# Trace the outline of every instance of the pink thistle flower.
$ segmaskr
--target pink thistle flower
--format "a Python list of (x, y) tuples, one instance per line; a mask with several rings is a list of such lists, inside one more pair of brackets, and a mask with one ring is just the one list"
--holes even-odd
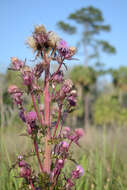
[(62, 40), (60, 40), (57, 46), (58, 51), (61, 57), (62, 56), (63, 57), (67, 57), (69, 52), (69, 48), (66, 41)]
[(77, 101), (75, 97), (73, 96), (69, 96), (68, 98), (67, 96), (68, 103), (69, 101), (70, 106), (76, 106)]
[(63, 135), (63, 137), (68, 138), (70, 134), (70, 128), (68, 127), (64, 127), (64, 129), (62, 133)]
[(74, 185), (74, 184), (69, 177), (67, 180), (66, 188), (67, 190), (71, 190), (71, 189)]
[(72, 170), (72, 174), (70, 175), (72, 175), (72, 179), (77, 179), (82, 176), (84, 175), (84, 170), (79, 164), (73, 172)]
[(22, 100), (21, 97), (23, 93), (21, 92), (19, 88), (15, 85), (11, 85), (8, 89), (8, 91), (12, 96), (13, 99), (15, 103), (21, 105), (22, 104)]
[(31, 173), (31, 169), (27, 167), (21, 167), (20, 170), (20, 176), (26, 178), (30, 177)]
[(66, 152), (68, 150), (69, 144), (66, 142), (64, 141), (60, 143), (60, 149), (62, 152)]
[(36, 113), (37, 112), (31, 111), (27, 113), (26, 116), (26, 121), (29, 125), (30, 124), (36, 121), (37, 117)]
[(22, 160), (23, 158), (23, 156), (22, 155), (18, 155), (18, 160)]
[(24, 84), (27, 85), (32, 85), (33, 79), (34, 81), (34, 76), (33, 72), (29, 71), (25, 71), (23, 72), (23, 76)]
[(82, 137), (84, 134), (84, 130), (81, 128), (77, 128), (76, 130), (75, 128), (75, 133), (78, 137)]
[(18, 167), (26, 167), (28, 165), (24, 160), (20, 160), (22, 161), (19, 161), (18, 165), (20, 166)]
[(59, 83), (63, 82), (63, 71), (60, 71), (56, 74), (55, 75), (53, 78), (53, 81)]
[(14, 94), (15, 93), (20, 92), (19, 88), (15, 85), (10, 85), (8, 89), (8, 91), (10, 94)]
[(79, 129), (75, 129), (74, 134), (70, 136), (69, 135), (69, 139), (78, 145), (79, 145), (78, 142), (80, 138), (84, 135), (84, 130), (81, 128), (77, 128)]
[(25, 65), (23, 61), (16, 58), (17, 57), (12, 57), (11, 60), (12, 68), (16, 70), (19, 70), (25, 66), (23, 65)]

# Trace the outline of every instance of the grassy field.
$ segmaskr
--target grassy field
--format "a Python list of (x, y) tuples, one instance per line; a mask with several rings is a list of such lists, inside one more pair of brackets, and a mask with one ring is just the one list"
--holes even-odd
[[(86, 131), (84, 138), (81, 141), (82, 148), (73, 147), (73, 151), (76, 159), (83, 167), (85, 171), (84, 176), (80, 179), (78, 181), (76, 185), (76, 190), (127, 190), (127, 140), (126, 136), (127, 132), (127, 129), (109, 130), (101, 129), (97, 129), (93, 127)], [(30, 145), (30, 141), (28, 139), (26, 142), (26, 137), (17, 136), (21, 130), (21, 127), (18, 131), (16, 127), (11, 128), (9, 127), (0, 133), (1, 138), (0, 139), (0, 190), (18, 190), (18, 189), (22, 180), (13, 176), (18, 175), (12, 170), (9, 174), (9, 168), (15, 160), (17, 155), (22, 152), (27, 150)], [(69, 171), (69, 167), (67, 166), (71, 163), (67, 163), (65, 170)], [(21, 149), (22, 146), (22, 151)]]

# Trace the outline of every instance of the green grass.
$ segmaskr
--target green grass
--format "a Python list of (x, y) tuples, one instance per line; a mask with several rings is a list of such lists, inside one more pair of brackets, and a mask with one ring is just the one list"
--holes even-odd
[[(85, 137), (81, 140), (82, 148), (75, 148), (73, 149), (76, 159), (79, 163), (84, 168), (85, 172), (84, 176), (81, 177), (81, 179), (77, 180), (76, 186), (76, 190), (127, 190), (127, 161), (126, 163), (127, 157), (127, 140), (126, 135), (127, 130), (111, 131), (113, 130), (98, 130), (94, 128), (87, 131)], [(21, 179), (14, 177), (18, 175), (17, 171), (13, 171), (9, 172), (9, 168), (15, 160), (16, 157), (15, 154), (20, 152), (19, 148), (23, 142), (23, 141), (16, 137), (19, 132), (14, 130), (8, 129), (2, 133), (1, 131), (0, 146), (0, 190), (18, 190), (21, 183)], [(29, 142), (22, 146), (23, 149), (22, 152), (27, 150), (28, 145), (29, 147)], [(71, 172), (69, 168), (67, 163), (67, 173)], [(10, 137), (13, 136), (13, 138)]]

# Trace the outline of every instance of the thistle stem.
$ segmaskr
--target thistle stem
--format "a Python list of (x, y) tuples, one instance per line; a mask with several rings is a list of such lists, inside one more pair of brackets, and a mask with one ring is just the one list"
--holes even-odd
[(32, 188), (32, 190), (36, 190), (35, 189), (33, 185), (31, 178), (29, 181)]
[(58, 127), (61, 116), (61, 113), (62, 105), (60, 105), (58, 116), (56, 125), (53, 136), (53, 140), (55, 138), (57, 129)]
[(34, 140), (34, 146), (36, 154), (40, 168), (41, 172), (44, 172), (41, 162), (39, 154), (36, 140)]
[(48, 174), (50, 173), (51, 161), (51, 145), (49, 143), (50, 138), (51, 140), (50, 125), (50, 101), (49, 86), (49, 75), (50, 63), (46, 63), (49, 64), (47, 69), (45, 70), (45, 74), (44, 89), (44, 106), (45, 120), (45, 124), (47, 127), (47, 133), (45, 139), (45, 146), (44, 161), (43, 165), (44, 169), (44, 171)]
[(37, 115), (38, 120), (40, 121), (43, 126), (42, 121), (38, 112), (37, 107), (35, 100), (35, 98), (33, 94), (31, 93), (32, 100), (35, 111)]
[(44, 118), (41, 105), (40, 102), (40, 100), (37, 96), (37, 98), (39, 109), (41, 116), (41, 123), (43, 127), (44, 124)]

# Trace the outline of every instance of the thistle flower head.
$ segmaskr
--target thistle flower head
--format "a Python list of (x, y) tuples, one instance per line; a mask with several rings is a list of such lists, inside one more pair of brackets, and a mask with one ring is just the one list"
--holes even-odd
[(81, 128), (77, 128), (76, 130), (75, 128), (75, 133), (78, 137), (82, 137), (84, 134), (84, 130)]
[(11, 85), (10, 87), (9, 85), (8, 91), (11, 95), (14, 101), (17, 105), (21, 105), (22, 104), (22, 100), (21, 97), (23, 93), (21, 91), (16, 85)]
[(19, 70), (24, 67), (24, 62), (23, 61), (18, 59), (19, 58), (13, 57), (11, 59), (12, 68), (16, 70)]
[(46, 27), (45, 29), (44, 25), (36, 25), (34, 29), (34, 33), (46, 33)]
[(21, 162), (20, 160), (18, 164), (19, 166), (20, 167), (25, 167), (29, 165), (23, 160), (21, 160)]
[(55, 32), (51, 31), (49, 31), (48, 34), (48, 43), (49, 47), (54, 48), (56, 47), (60, 40), (60, 38)]
[(69, 96), (68, 98), (67, 96), (68, 103), (69, 101), (70, 106), (76, 106), (77, 101), (75, 97), (73, 96)]
[(34, 40), (33, 36), (32, 36), (28, 37), (28, 39), (26, 40), (26, 44), (32, 49), (34, 50), (32, 51), (36, 51), (37, 49), (37, 47), (35, 39)]
[(70, 128), (68, 127), (64, 127), (62, 134), (63, 134), (63, 137), (68, 138), (70, 134)]
[(66, 189), (68, 190), (72, 190), (71, 189), (74, 185), (74, 184), (69, 177), (66, 181), (67, 181), (66, 185)]
[(58, 83), (62, 83), (63, 82), (63, 78), (64, 74), (63, 76), (63, 71), (60, 70), (57, 74), (55, 74), (54, 78), (53, 76), (53, 81)]
[(66, 79), (68, 80), (65, 80), (61, 88), (61, 89), (65, 94), (69, 93), (72, 88), (73, 84), (73, 83), (70, 79)]
[(11, 95), (12, 94), (16, 93), (21, 92), (19, 88), (15, 85), (10, 85), (8, 89), (8, 91)]
[(66, 152), (68, 150), (69, 144), (66, 142), (64, 141), (60, 143), (60, 148), (61, 152)]
[(69, 52), (69, 48), (66, 41), (62, 40), (61, 39), (57, 45), (57, 49), (60, 56), (65, 58), (66, 57), (67, 57)]
[(24, 82), (24, 84), (28, 86), (32, 85), (34, 78), (34, 74), (30, 69), (29, 67), (25, 67), (23, 70), (22, 75)]
[(20, 176), (24, 178), (26, 178), (30, 177), (31, 173), (31, 169), (27, 167), (21, 167), (20, 170)]
[(72, 179), (77, 179), (82, 176), (84, 175), (84, 169), (79, 165), (75, 167), (77, 168), (73, 171), (72, 172), (71, 177), (72, 175)]
[(48, 40), (48, 35), (44, 26), (42, 25), (39, 25), (35, 26), (33, 34), (33, 36), (28, 37), (27, 42), (26, 40), (26, 45), (27, 43), (29, 47), (33, 49), (33, 51), (41, 50), (44, 45)]
[(32, 111), (31, 111), (27, 113), (26, 116), (26, 121), (28, 124), (32, 124), (31, 123), (36, 121), (37, 117), (36, 112)]

